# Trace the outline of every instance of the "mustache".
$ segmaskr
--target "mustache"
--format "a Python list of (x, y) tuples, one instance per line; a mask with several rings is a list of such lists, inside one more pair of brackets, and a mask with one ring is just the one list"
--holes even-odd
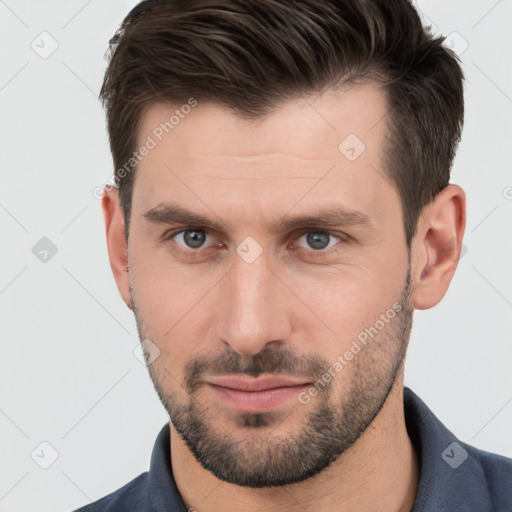
[(296, 376), (316, 380), (329, 368), (329, 362), (317, 355), (305, 355), (297, 354), (288, 348), (274, 348), (266, 347), (256, 354), (240, 354), (230, 349), (218, 356), (198, 356), (189, 361), (185, 368), (184, 388), (191, 394), (197, 389), (205, 375), (246, 375), (257, 377), (262, 374), (268, 374)]

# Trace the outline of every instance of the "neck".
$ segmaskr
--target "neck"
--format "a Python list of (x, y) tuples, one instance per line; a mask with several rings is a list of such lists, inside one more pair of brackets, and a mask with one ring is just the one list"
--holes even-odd
[(361, 512), (372, 512), (376, 510), (390, 510), (402, 512), (410, 512), (413, 507), (419, 476), (418, 460), (406, 430), (403, 406), (403, 373), (397, 379), (383, 407), (372, 423), (355, 443), (330, 466), (319, 474), (302, 482), (285, 486), (260, 489), (245, 488), (221, 481), (200, 465), (171, 424), (171, 462), (177, 487), (187, 508), (201, 512), (236, 509), (248, 511), (263, 510), (267, 512), (297, 510), (298, 503), (306, 509), (328, 511), (341, 510), (357, 510)]

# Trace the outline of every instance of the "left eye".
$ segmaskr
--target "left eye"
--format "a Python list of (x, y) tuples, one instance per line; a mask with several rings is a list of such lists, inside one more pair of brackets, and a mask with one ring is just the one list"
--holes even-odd
[[(333, 234), (329, 232), (323, 231), (310, 231), (300, 236), (297, 240), (303, 239), (305, 237), (306, 242), (310, 247), (301, 247), (307, 249), (312, 249), (316, 251), (320, 251), (326, 249), (328, 249), (334, 245), (338, 242), (342, 240), (342, 238)], [(330, 240), (335, 242), (330, 244)]]
[[(178, 243), (184, 246), (189, 249), (200, 249), (210, 235), (207, 234), (205, 230), (199, 229), (186, 229), (174, 234), (173, 234), (172, 238), (175, 238)], [(183, 241), (177, 241), (180, 237)]]

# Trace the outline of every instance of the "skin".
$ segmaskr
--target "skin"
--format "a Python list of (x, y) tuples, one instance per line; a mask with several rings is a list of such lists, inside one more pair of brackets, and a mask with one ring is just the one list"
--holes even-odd
[[(433, 308), (444, 296), (457, 266), (465, 225), (465, 194), (459, 186), (449, 185), (421, 213), (409, 255), (405, 237), (400, 198), (381, 163), (386, 126), (386, 95), (376, 84), (367, 84), (286, 102), (266, 117), (249, 120), (215, 104), (200, 103), (140, 162), (135, 181), (128, 245), (124, 237), (124, 221), (116, 188), (105, 192), (103, 206), (111, 267), (122, 299), (135, 312), (141, 339), (150, 338), (158, 347), (161, 355), (148, 367), (155, 386), (169, 413), (194, 401), (206, 425), (241, 452), (240, 460), (258, 462), (267, 456), (266, 446), (278, 453), (280, 443), (298, 435), (310, 416), (323, 403), (343, 418), (361, 406), (363, 396), (375, 406), (381, 398), (384, 403), (367, 428), (332, 463), (312, 477), (283, 486), (253, 488), (224, 481), (201, 464), (170, 421), (172, 467), (176, 484), (186, 506), (202, 512), (220, 510), (308, 510), (411, 511), (418, 482), (418, 460), (406, 431), (403, 410), (403, 357), (409, 334), (405, 312), (401, 324), (393, 320), (333, 378), (327, 392), (320, 392), (306, 404), (291, 399), (270, 418), (268, 427), (244, 428), (237, 413), (220, 403), (203, 382), (191, 396), (186, 387), (186, 366), (200, 356), (215, 363), (223, 353), (235, 354), (239, 361), (249, 361), (266, 351), (286, 350), (309, 361), (315, 356), (329, 365), (349, 349), (353, 340), (402, 297), (409, 268), (411, 284), (409, 310)], [(161, 241), (163, 233), (191, 226), (179, 224), (171, 226), (150, 222), (143, 213), (170, 201), (213, 219), (231, 222), (230, 231), (207, 230), (208, 238), (193, 258), (182, 237)], [(293, 232), (271, 232), (269, 225), (285, 216), (314, 213), (328, 205), (367, 214), (370, 223), (327, 227), (306, 224)], [(139, 140), (143, 143), (155, 127), (169, 118), (169, 105), (152, 104), (144, 114)], [(367, 148), (355, 161), (349, 161), (337, 147), (350, 134), (356, 134)], [(316, 250), (307, 242), (307, 233), (320, 231), (350, 237), (344, 241), (331, 238), (328, 249)], [(257, 259), (248, 264), (235, 250), (250, 235), (263, 250)], [(320, 375), (309, 375), (313, 383)]]

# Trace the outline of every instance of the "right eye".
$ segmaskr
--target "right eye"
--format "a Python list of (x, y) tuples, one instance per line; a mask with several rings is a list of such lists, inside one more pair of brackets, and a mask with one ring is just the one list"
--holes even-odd
[[(201, 249), (208, 249), (208, 246), (204, 244), (210, 240), (210, 247), (215, 244), (211, 243), (215, 240), (215, 237), (207, 232), (207, 230), (200, 228), (191, 227), (187, 228), (184, 228), (166, 233), (162, 238), (166, 241), (172, 241), (177, 247), (178, 252), (186, 255), (193, 256), (199, 253)], [(218, 243), (217, 246), (221, 246), (223, 244)]]

